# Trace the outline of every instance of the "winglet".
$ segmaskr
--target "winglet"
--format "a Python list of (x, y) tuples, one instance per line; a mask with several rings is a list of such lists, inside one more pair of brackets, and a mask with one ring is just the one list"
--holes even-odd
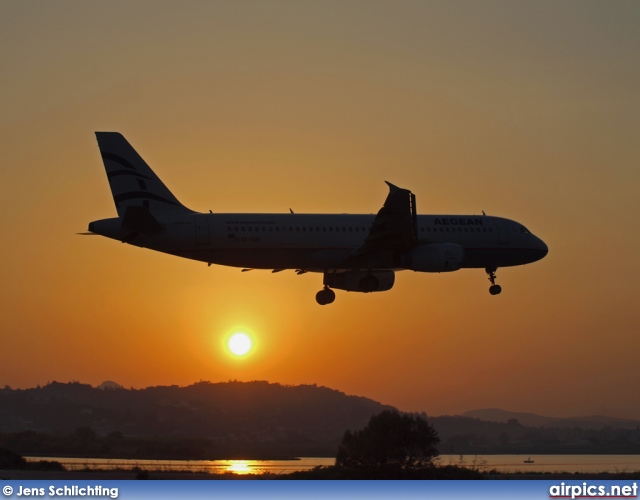
[(396, 251), (405, 249), (414, 243), (417, 237), (417, 215), (415, 211), (415, 197), (411, 191), (397, 186), (385, 180), (390, 190), (382, 208), (378, 212), (363, 245), (356, 249), (350, 256), (357, 257), (373, 251)]
[(389, 186), (390, 190), (390, 193), (394, 193), (398, 190), (402, 189), (387, 181), (384, 182)]

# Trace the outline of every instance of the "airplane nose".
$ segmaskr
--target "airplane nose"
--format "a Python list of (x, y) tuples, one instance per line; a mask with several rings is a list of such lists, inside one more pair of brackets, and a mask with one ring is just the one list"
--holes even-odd
[(540, 260), (548, 254), (548, 247), (545, 243), (545, 242), (538, 238), (538, 249), (540, 253), (539, 258)]

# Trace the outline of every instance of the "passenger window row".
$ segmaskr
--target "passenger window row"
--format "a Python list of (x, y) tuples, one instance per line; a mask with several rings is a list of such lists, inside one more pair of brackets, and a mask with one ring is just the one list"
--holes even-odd
[(362, 226), (356, 227), (350, 226), (348, 227), (344, 226), (336, 227), (332, 226), (328, 227), (324, 226), (323, 227), (317, 226), (283, 226), (285, 227), (277, 226), (263, 226), (259, 227), (249, 226), (227, 226), (228, 232), (307, 232), (366, 232), (367, 228)]
[[(341, 226), (337, 227), (332, 226), (328, 227), (312, 226), (303, 227), (297, 226), (262, 226), (258, 227), (250, 226), (227, 226), (228, 232), (361, 232), (363, 233), (368, 231), (366, 227)], [(421, 232), (433, 232), (437, 233), (448, 232), (492, 232), (492, 228), (482, 227), (458, 227), (456, 231), (456, 227), (436, 228), (426, 227), (421, 227)]]

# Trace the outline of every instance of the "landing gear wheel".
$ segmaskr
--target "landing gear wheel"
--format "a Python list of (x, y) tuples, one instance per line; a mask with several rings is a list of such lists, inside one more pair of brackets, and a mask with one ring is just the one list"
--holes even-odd
[(331, 304), (335, 299), (335, 292), (329, 288), (325, 286), (325, 288), (316, 294), (316, 300), (319, 305), (324, 305)]
[(497, 268), (493, 267), (487, 267), (485, 270), (489, 276), (489, 280), (492, 286), (488, 289), (491, 295), (496, 295), (500, 294), (502, 290), (500, 285), (495, 284)]

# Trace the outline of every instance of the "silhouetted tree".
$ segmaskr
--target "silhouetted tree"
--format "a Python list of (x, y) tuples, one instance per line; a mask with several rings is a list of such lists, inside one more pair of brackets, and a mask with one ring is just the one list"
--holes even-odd
[(429, 468), (433, 466), (433, 460), (438, 454), (436, 446), (440, 441), (436, 431), (424, 418), (407, 414), (401, 414), (396, 411), (385, 411), (372, 417), (365, 428), (355, 432), (347, 431), (344, 436), (336, 458), (336, 466), (363, 469), (371, 471), (405, 471)]

